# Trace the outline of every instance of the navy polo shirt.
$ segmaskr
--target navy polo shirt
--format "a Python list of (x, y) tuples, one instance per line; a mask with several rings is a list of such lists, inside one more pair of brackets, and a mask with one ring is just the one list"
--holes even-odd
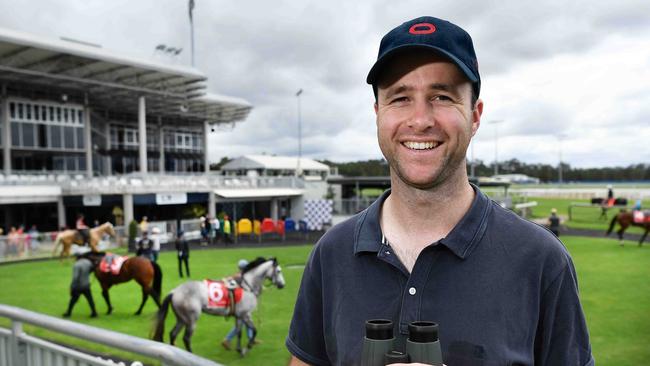
[(329, 230), (314, 247), (305, 268), (286, 344), (290, 352), (303, 361), (315, 365), (356, 365), (360, 363), (365, 320), (379, 318), (392, 319), (401, 349), (410, 322), (421, 320), (436, 321), (439, 325), (439, 335), (444, 361), (448, 366), (465, 365), (593, 365), (587, 328), (579, 300), (575, 270), (569, 254), (559, 240), (546, 229), (523, 219), (492, 201), (474, 186), (476, 195), (470, 209), (448, 236), (430, 245), (421, 252), (410, 275), (388, 243), (382, 243), (382, 234), (379, 222), (381, 205), (390, 192), (388, 191), (367, 209)]

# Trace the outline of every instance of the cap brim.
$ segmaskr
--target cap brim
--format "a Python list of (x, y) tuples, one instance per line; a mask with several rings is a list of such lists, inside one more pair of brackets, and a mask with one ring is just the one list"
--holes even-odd
[(387, 62), (391, 60), (396, 54), (412, 49), (420, 49), (433, 51), (446, 57), (456, 64), (472, 83), (476, 83), (479, 82), (479, 78), (460, 60), (452, 54), (440, 48), (432, 46), (419, 44), (415, 44), (413, 45), (404, 45), (394, 48), (387, 52), (378, 59), (372, 67), (368, 74), (366, 81), (369, 84), (374, 85), (376, 82), (376, 78)]

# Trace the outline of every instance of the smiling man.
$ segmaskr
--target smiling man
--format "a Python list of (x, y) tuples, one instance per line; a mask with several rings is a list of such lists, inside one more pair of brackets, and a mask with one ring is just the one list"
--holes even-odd
[(481, 83), (471, 37), (455, 24), (432, 17), (422, 17), (407, 22), (392, 30), (382, 39), (377, 60), (366, 81), (373, 86), (379, 147), (390, 165), (392, 188), (364, 211), (328, 231), (314, 248), (305, 269), (286, 345), (293, 356), (291, 365), (354, 365), (360, 363), (365, 320), (390, 319), (394, 323), (398, 350), (403, 351), (409, 323), (416, 321), (434, 321), (438, 323), (443, 359), (449, 365), (593, 365), (588, 334), (578, 295), (576, 275), (570, 256), (561, 243), (546, 229), (524, 220), (493, 202), (468, 181), (465, 158), (469, 143), (479, 127), (484, 104), (479, 98)]

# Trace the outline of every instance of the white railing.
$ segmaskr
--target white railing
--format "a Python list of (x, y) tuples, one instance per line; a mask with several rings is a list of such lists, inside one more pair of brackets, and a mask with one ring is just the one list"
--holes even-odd
[[(183, 366), (187, 365), (206, 366), (222, 366), (217, 363), (192, 354), (173, 346), (141, 338), (49, 316), (16, 307), (0, 304), (0, 317), (10, 318), (12, 324), (11, 329), (0, 328), (0, 366), (40, 366), (73, 365), (83, 366), (90, 365), (116, 365), (114, 361), (105, 359), (55, 344), (26, 334), (23, 330), (22, 324), (26, 323), (41, 328), (147, 357), (159, 360), (163, 366)], [(133, 360), (131, 366), (143, 364), (139, 361)]]

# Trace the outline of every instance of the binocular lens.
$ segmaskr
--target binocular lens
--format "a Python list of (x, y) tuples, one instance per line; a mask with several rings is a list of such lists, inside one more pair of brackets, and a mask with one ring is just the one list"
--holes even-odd
[(416, 321), (418, 322), (413, 322), (408, 325), (409, 330), (409, 334), (408, 339), (413, 342), (419, 343), (423, 343), (434, 342), (438, 340), (438, 324), (434, 322), (424, 321)]
[(379, 340), (387, 340), (393, 338), (393, 324), (391, 320), (381, 319), (375, 319), (366, 321), (365, 328), (366, 332), (366, 336), (368, 339)]

